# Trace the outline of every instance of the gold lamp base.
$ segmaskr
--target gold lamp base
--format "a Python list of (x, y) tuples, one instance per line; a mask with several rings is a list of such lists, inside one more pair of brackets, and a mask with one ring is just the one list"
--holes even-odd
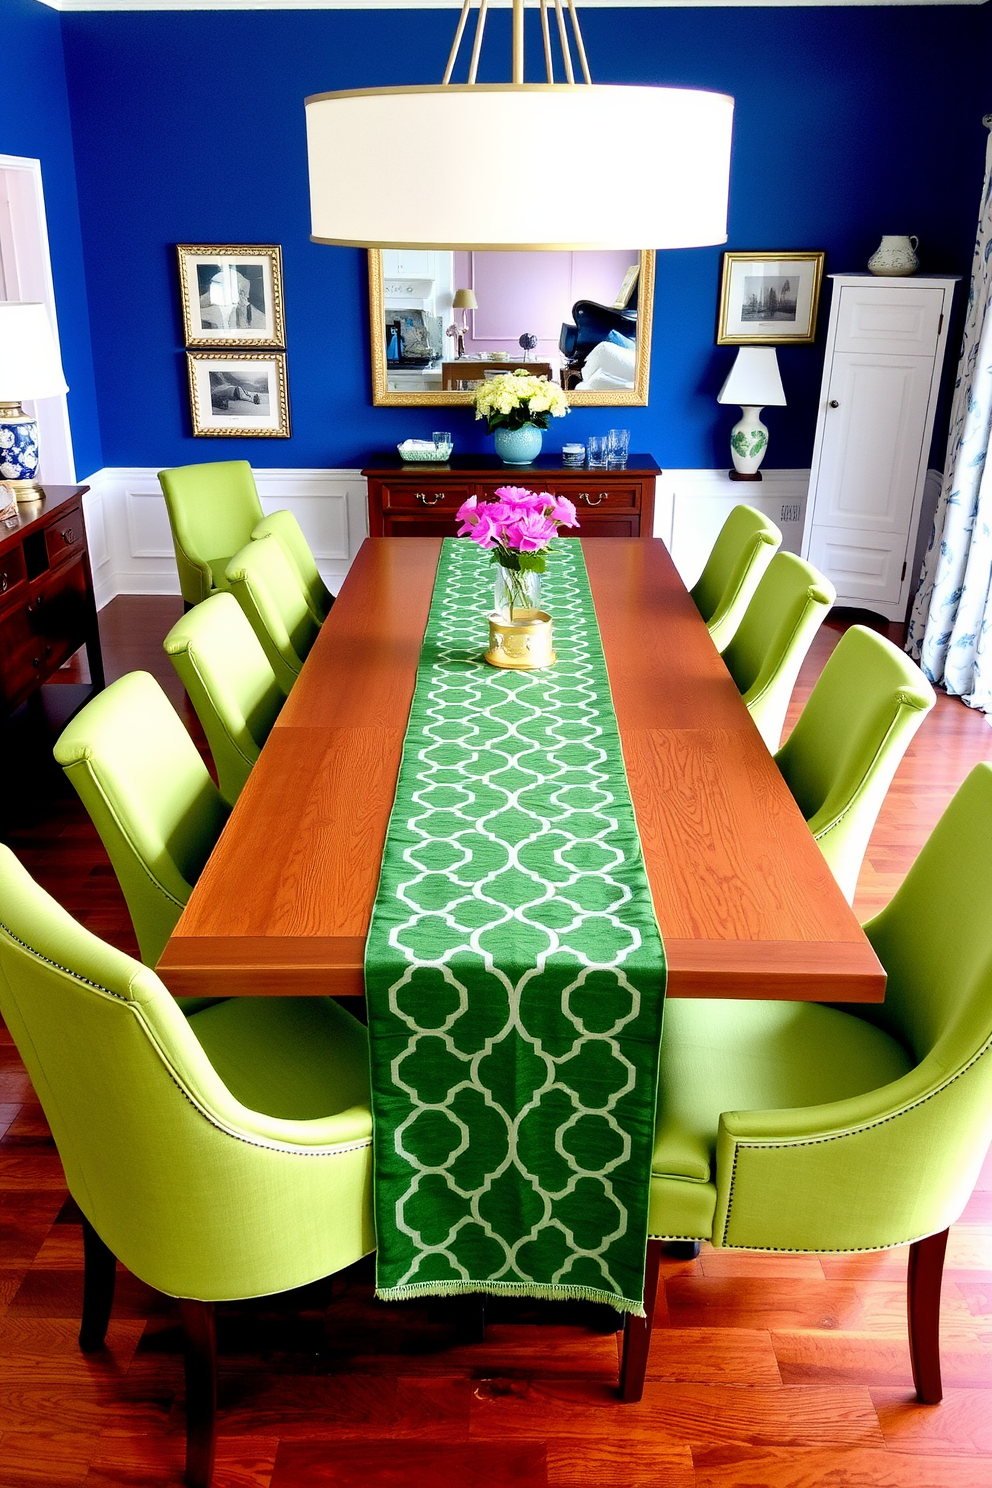
[(552, 618), (546, 612), (535, 609), (519, 609), (514, 611), (512, 620), (496, 612), (489, 616), (490, 646), (483, 659), (493, 667), (512, 670), (534, 670), (546, 668), (554, 664), (557, 658), (552, 648)]

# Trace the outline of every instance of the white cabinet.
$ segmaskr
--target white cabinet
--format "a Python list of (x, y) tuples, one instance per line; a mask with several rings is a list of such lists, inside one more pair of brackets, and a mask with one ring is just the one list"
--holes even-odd
[(915, 577), (912, 569), (940, 376), (944, 359), (954, 278), (876, 278), (866, 275), (836, 275), (834, 288), (802, 546), (803, 554), (835, 584), (839, 604), (868, 608), (894, 621), (905, 617)]

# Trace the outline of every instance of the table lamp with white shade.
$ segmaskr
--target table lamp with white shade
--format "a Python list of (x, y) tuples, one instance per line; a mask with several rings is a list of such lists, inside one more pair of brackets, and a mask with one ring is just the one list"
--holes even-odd
[(460, 358), (464, 356), (464, 339), (468, 332), (467, 311), (478, 309), (478, 303), (474, 291), (470, 288), (457, 288), (452, 301), (453, 308), (462, 312), (461, 325), (458, 331), (458, 345), (457, 356)]
[(718, 396), (719, 404), (740, 404), (743, 415), (731, 432), (731, 452), (734, 469), (730, 473), (730, 478), (740, 480), (761, 480), (759, 467), (767, 450), (769, 432), (759, 417), (764, 406), (785, 406), (786, 401), (774, 347), (740, 347), (733, 366)]
[(34, 500), (41, 494), (36, 482), (39, 463), (38, 429), (35, 418), (23, 412), (21, 405), (23, 399), (38, 399), (61, 395), (68, 390), (46, 306), (42, 303), (0, 302), (0, 478), (13, 488), (18, 501)]

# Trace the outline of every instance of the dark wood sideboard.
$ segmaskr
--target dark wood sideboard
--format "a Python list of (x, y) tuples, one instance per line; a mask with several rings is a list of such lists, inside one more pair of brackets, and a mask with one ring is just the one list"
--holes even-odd
[(93, 690), (104, 687), (102, 657), (81, 500), (88, 486), (47, 486), (40, 500), (18, 504), (16, 515), (0, 522), (0, 717), (10, 713), (30, 696), (82, 645), (86, 647)]
[(404, 463), (396, 454), (377, 456), (362, 473), (368, 481), (369, 528), (371, 536), (452, 536), (456, 534), (455, 513), (471, 495), (491, 499), (498, 486), (513, 485), (552, 492), (570, 498), (576, 505), (583, 535), (593, 537), (651, 537), (653, 532), (655, 481), (661, 470), (650, 455), (631, 454), (625, 469), (575, 469), (563, 467), (557, 453), (541, 456), (529, 466), (506, 467), (495, 455), (454, 456), (446, 464)]

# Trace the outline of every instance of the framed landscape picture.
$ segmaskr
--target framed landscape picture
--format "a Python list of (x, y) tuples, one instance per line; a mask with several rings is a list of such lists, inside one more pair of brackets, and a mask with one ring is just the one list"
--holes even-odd
[(187, 347), (212, 347), (220, 345), (267, 347), (285, 347), (281, 254), (279, 245), (202, 245), (178, 244), (177, 249), (185, 339)]
[(291, 437), (285, 352), (187, 352), (193, 436), (234, 437)]
[(811, 344), (814, 340), (825, 256), (822, 251), (787, 252), (726, 252), (723, 256), (723, 272), (716, 344)]

